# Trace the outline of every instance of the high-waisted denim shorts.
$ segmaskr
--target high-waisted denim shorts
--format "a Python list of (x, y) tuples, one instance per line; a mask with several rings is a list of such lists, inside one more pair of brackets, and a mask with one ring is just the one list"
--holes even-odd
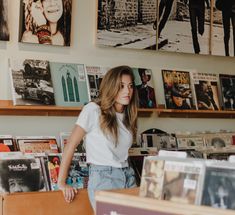
[(120, 189), (136, 187), (136, 183), (134, 170), (130, 167), (119, 168), (108, 166), (97, 165), (91, 164), (89, 167), (89, 173), (88, 192), (89, 198), (92, 206), (95, 212), (95, 191), (100, 190)]

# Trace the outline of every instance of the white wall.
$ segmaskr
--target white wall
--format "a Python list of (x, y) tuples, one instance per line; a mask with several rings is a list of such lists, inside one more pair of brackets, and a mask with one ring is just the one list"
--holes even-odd
[[(71, 43), (71, 47), (57, 47), (42, 45), (28, 44), (18, 43), (19, 4), (21, 0), (8, 0), (10, 29), (11, 38), (9, 42), (0, 42), (0, 100), (5, 99), (11, 99), (11, 92), (10, 83), (7, 65), (8, 58), (28, 58), (73, 63), (84, 63), (90, 65), (115, 66), (125, 64), (134, 67), (142, 67), (151, 68), (153, 72), (154, 81), (157, 98), (157, 102), (160, 104), (164, 103), (163, 89), (160, 69), (176, 69), (191, 70), (195, 69), (199, 71), (218, 73), (235, 73), (235, 59), (231, 57), (203, 56), (198, 56), (191, 54), (168, 53), (143, 50), (127, 50), (121, 49), (96, 47), (95, 43), (96, 27), (96, 0), (73, 0), (72, 34)], [(58, 135), (60, 131), (67, 131), (71, 130), (75, 123), (76, 117), (52, 117), (32, 116), (28, 117), (20, 116), (0, 116), (0, 134), (27, 135)], [(235, 130), (235, 119), (217, 119), (165, 118), (159, 118), (153, 113), (151, 117), (143, 118), (139, 118), (139, 130), (140, 132), (146, 129), (153, 127), (165, 130), (169, 132), (182, 131), (197, 131), (227, 129)]]

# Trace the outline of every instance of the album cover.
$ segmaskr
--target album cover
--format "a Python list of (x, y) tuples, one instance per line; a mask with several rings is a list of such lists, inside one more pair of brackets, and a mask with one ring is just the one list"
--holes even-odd
[(89, 175), (88, 167), (86, 162), (84, 162), (80, 155), (76, 153), (75, 153), (72, 160), (66, 181), (66, 183), (77, 189), (82, 188), (87, 188), (87, 183)]
[(16, 136), (16, 142), (18, 147), (21, 152), (28, 153), (44, 153), (42, 152), (51, 153), (57, 153), (59, 152), (57, 144), (56, 137), (52, 136)]
[(8, 152), (17, 151), (17, 149), (14, 139), (12, 135), (0, 135), (0, 152)]
[[(75, 153), (72, 159), (72, 161), (69, 169), (68, 176), (66, 180), (66, 183), (71, 186), (75, 188), (87, 188), (87, 184), (89, 175), (88, 167), (87, 164), (79, 154)], [(48, 154), (47, 168), (49, 173), (49, 178), (51, 190), (59, 190), (58, 183), (58, 179), (62, 158), (62, 154), (58, 153), (50, 153), (52, 154)]]
[(72, 106), (81, 107), (88, 103), (89, 101), (88, 90), (86, 76), (85, 72), (85, 68), (83, 64), (76, 64), (62, 63), (50, 62), (50, 68), (53, 84), (55, 95), (55, 101), (56, 105), (61, 106)]
[(52, 154), (48, 154), (47, 159), (47, 167), (49, 175), (49, 177), (50, 187), (52, 191), (55, 190), (59, 190), (58, 183), (59, 172), (62, 156), (61, 154), (57, 153), (50, 153)]
[(90, 100), (94, 100), (98, 98), (100, 85), (103, 77), (110, 68), (109, 67), (91, 66), (86, 66), (86, 71), (88, 83), (89, 92)]
[(221, 89), (222, 101), (222, 105), (224, 110), (235, 110), (235, 75), (221, 74), (219, 74), (220, 85)]
[(204, 170), (204, 165), (202, 161), (193, 159), (161, 156), (150, 156), (145, 158), (142, 173), (139, 196), (168, 200), (181, 203), (196, 204), (200, 203), (201, 196), (200, 191), (202, 187)]
[(234, 133), (226, 132), (220, 132), (216, 133), (212, 133), (204, 134), (204, 138), (206, 147), (209, 148), (215, 148), (219, 149), (220, 148), (229, 147), (233, 145), (233, 137)]
[(11, 79), (12, 91), (13, 104), (16, 105), (55, 105), (54, 91), (52, 83), (51, 75), (49, 66), (49, 62), (44, 60), (38, 60), (27, 59), (23, 60), (13, 60), (9, 62), (9, 70)]
[(194, 135), (188, 134), (190, 135), (186, 134), (185, 135), (183, 134), (176, 134), (177, 144), (177, 148), (180, 149), (191, 149), (204, 148), (205, 146), (204, 139), (202, 135)]
[[(64, 146), (65, 147), (68, 141), (68, 139), (72, 132), (60, 132), (60, 140), (61, 152), (65, 151), (64, 150)], [(75, 153), (77, 153), (84, 158), (86, 154), (85, 145), (84, 141), (82, 140), (79, 144), (75, 150)]]
[(142, 133), (141, 136), (141, 142), (140, 144), (142, 148), (154, 147), (159, 148), (159, 145), (157, 143), (157, 135), (159, 134), (152, 134)]
[(161, 199), (162, 191), (163, 187), (164, 167), (165, 161), (160, 159), (153, 159), (155, 158), (150, 156), (144, 158), (144, 162), (142, 172), (140, 186), (139, 195), (142, 197), (146, 197), (150, 198)]
[(217, 74), (198, 72), (193, 72), (191, 73), (192, 83), (195, 93), (195, 103), (198, 110), (220, 110), (219, 92), (218, 87), (218, 83), (219, 79), (217, 75)]
[(166, 108), (171, 109), (194, 109), (192, 93), (190, 82), (190, 76), (189, 72), (185, 71), (169, 70), (162, 70), (162, 75), (164, 90)]
[(204, 159), (219, 160), (228, 160), (229, 156), (234, 155), (235, 155), (235, 147), (233, 146), (231, 147), (215, 148), (211, 148), (204, 150), (201, 151), (203, 154)]
[(211, 206), (211, 207), (227, 209), (235, 209), (235, 172), (234, 165), (231, 163), (224, 161), (223, 162), (212, 164), (208, 164), (206, 168), (204, 186), (203, 185), (202, 196), (201, 205)]
[(155, 92), (154, 88), (154, 84), (152, 75), (152, 71), (151, 69), (143, 68), (132, 68), (135, 78), (135, 85), (137, 89), (139, 100), (139, 108), (156, 108), (157, 105), (156, 100)]
[(32, 156), (37, 159), (39, 160), (41, 168), (41, 171), (42, 173), (45, 186), (45, 188), (47, 191), (51, 190), (50, 187), (50, 182), (48, 181), (49, 179), (49, 174), (47, 166), (47, 157), (46, 153), (26, 153), (28, 154), (24, 154), (24, 157)]
[(23, 158), (19, 159), (15, 158), (17, 159), (1, 159), (0, 162), (0, 192), (7, 193), (24, 192), (41, 191), (45, 191), (46, 189), (45, 183), (41, 167), (40, 162), (37, 158)]
[(158, 134), (156, 139), (158, 148), (158, 150), (164, 149), (169, 150), (173, 150), (177, 149), (177, 142), (176, 138), (174, 134)]
[(199, 204), (200, 200), (200, 191), (203, 181), (204, 166), (201, 161), (192, 160), (172, 161), (166, 160), (164, 167), (164, 177), (163, 184), (162, 199), (181, 203), (194, 204)]

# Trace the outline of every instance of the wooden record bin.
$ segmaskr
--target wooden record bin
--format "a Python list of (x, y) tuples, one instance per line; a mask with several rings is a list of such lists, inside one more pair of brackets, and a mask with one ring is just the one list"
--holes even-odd
[(74, 200), (70, 203), (65, 202), (63, 195), (61, 191), (34, 192), (21, 193), (7, 194), (0, 196), (0, 205), (1, 209), (0, 211), (0, 215), (59, 215), (93, 215), (93, 210), (91, 206), (88, 198), (88, 194), (86, 189), (80, 189)]

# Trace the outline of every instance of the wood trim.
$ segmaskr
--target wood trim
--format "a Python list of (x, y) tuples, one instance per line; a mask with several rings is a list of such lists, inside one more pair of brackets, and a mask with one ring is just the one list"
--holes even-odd
[(162, 109), (158, 108), (156, 111), (159, 117), (166, 117), (185, 118), (235, 118), (235, 111), (230, 111), (220, 110), (216, 111), (204, 110), (184, 110), (166, 109)]
[[(14, 106), (11, 100), (0, 100), (0, 115), (7, 115), (30, 116), (78, 116), (83, 107), (73, 107), (53, 106), (44, 106), (46, 105), (40, 106)], [(138, 117), (150, 117), (152, 113), (156, 113), (160, 117), (186, 118), (235, 118), (235, 111), (221, 110), (214, 111), (206, 110), (186, 110), (168, 109), (164, 108), (161, 104), (159, 107), (150, 109), (144, 108), (138, 109)]]
[[(217, 215), (230, 215), (234, 214), (234, 210), (228, 210), (204, 206), (200, 206), (181, 203), (159, 200), (154, 199), (150, 198), (140, 197), (137, 195), (130, 195), (128, 190), (124, 190), (122, 191), (100, 191), (96, 192), (96, 196), (95, 196), (97, 203), (97, 207), (99, 207), (99, 203), (105, 203), (110, 209), (110, 205), (118, 210), (119, 210), (125, 213), (125, 207), (129, 207), (129, 212), (132, 209), (144, 210), (146, 214), (150, 213), (153, 214), (182, 215), (206, 215), (210, 214)], [(142, 213), (143, 215), (143, 210)]]
[[(83, 109), (80, 107), (67, 107), (51, 105), (49, 106), (44, 105), (40, 106), (31, 106), (27, 105), (21, 106), (14, 106), (12, 100), (0, 100), (0, 115), (16, 115), (21, 116), (19, 115), (30, 116), (78, 116), (80, 112)], [(138, 114), (141, 117), (147, 117), (151, 115), (152, 113), (156, 111), (156, 109), (139, 109)]]

